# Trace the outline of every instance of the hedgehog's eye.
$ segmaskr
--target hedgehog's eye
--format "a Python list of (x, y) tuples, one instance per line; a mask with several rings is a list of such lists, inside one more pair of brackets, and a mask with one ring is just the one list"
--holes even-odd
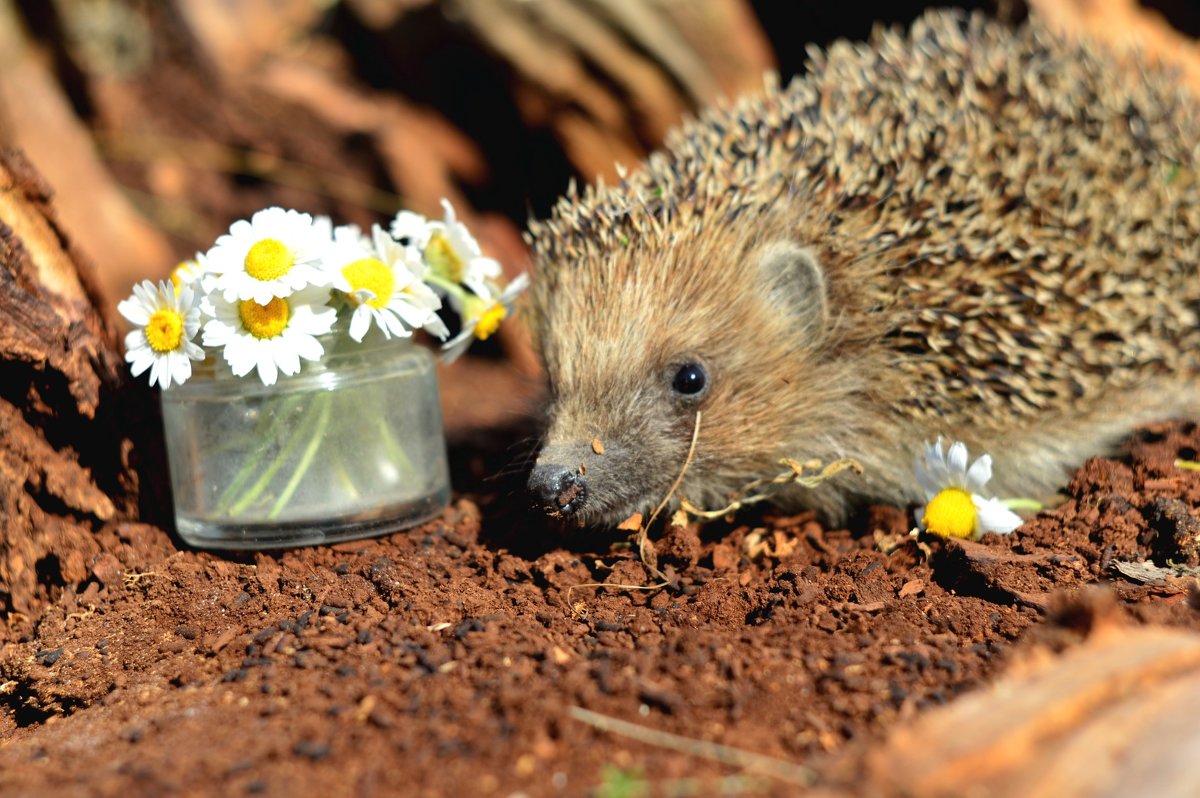
[(693, 397), (703, 392), (707, 386), (708, 380), (707, 373), (701, 365), (694, 363), (684, 363), (678, 370), (673, 377), (672, 388), (679, 395)]

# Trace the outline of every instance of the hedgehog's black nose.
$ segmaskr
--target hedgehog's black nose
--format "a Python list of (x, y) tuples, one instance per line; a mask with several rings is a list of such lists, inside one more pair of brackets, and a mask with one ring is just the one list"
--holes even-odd
[(552, 515), (570, 515), (576, 513), (587, 501), (587, 483), (585, 478), (575, 470), (559, 465), (549, 464), (535, 466), (528, 483), (529, 488), (542, 504), (545, 510)]

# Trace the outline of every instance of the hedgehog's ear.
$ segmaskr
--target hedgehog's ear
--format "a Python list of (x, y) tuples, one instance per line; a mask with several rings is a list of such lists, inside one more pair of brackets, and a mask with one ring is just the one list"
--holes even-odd
[(800, 324), (814, 331), (824, 329), (828, 315), (827, 288), (823, 271), (813, 251), (790, 241), (778, 241), (767, 246), (758, 253), (759, 270), (762, 277), (762, 284), (768, 288), (771, 300), (785, 312), (795, 317)]

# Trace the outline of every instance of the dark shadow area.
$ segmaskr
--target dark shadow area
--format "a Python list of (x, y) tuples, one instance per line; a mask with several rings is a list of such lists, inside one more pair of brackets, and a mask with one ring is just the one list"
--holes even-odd
[(399, 93), (414, 102), (437, 108), (448, 120), (480, 146), (489, 171), (483, 182), (462, 187), (473, 206), (502, 212), (521, 226), (532, 216), (545, 217), (572, 177), (578, 176), (551, 130), (530, 128), (523, 122), (512, 90), (508, 64), (480, 48), (465, 30), (446, 16), (443, 5), (433, 4), (404, 13), (402, 23), (381, 32), (363, 26), (351, 12), (340, 7), (330, 16), (329, 29), (353, 56), (357, 76), (369, 86)]
[(1193, 0), (1140, 0), (1140, 6), (1156, 11), (1164, 16), (1170, 25), (1178, 31), (1193, 37), (1200, 37), (1200, 4)]
[(868, 0), (850, 3), (798, 3), (787, 0), (754, 0), (753, 6), (776, 55), (780, 74), (784, 81), (804, 73), (805, 47), (809, 43), (825, 46), (838, 39), (865, 40), (876, 26), (907, 26), (927, 10), (951, 5), (969, 11), (980, 10), (994, 15), (1011, 24), (1019, 23), (1028, 14), (1023, 0), (966, 0), (954, 3), (917, 0)]
[(550, 518), (535, 506), (526, 486), (540, 434), (539, 422), (531, 417), (513, 426), (477, 429), (448, 441), (451, 481), (456, 495), (477, 502), (484, 517), (480, 538), (481, 544), (493, 549), (504, 549), (524, 559), (532, 560), (558, 548), (581, 552), (607, 551), (612, 543), (621, 540), (624, 533), (609, 530), (585, 529)]

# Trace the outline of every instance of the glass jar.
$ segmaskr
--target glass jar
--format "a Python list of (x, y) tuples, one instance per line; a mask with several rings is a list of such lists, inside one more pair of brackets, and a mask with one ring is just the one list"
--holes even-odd
[(433, 355), (408, 339), (385, 340), (375, 331), (360, 345), (342, 335), (323, 341), (326, 353), (320, 362), (303, 362), (300, 373), (264, 387), (255, 373), (235, 378), (219, 355), (198, 364), (190, 381), (160, 393), (178, 533), (190, 545), (207, 548), (252, 549), (327, 543), (383, 534), (423, 522), (439, 513), (449, 499), (449, 477)]

